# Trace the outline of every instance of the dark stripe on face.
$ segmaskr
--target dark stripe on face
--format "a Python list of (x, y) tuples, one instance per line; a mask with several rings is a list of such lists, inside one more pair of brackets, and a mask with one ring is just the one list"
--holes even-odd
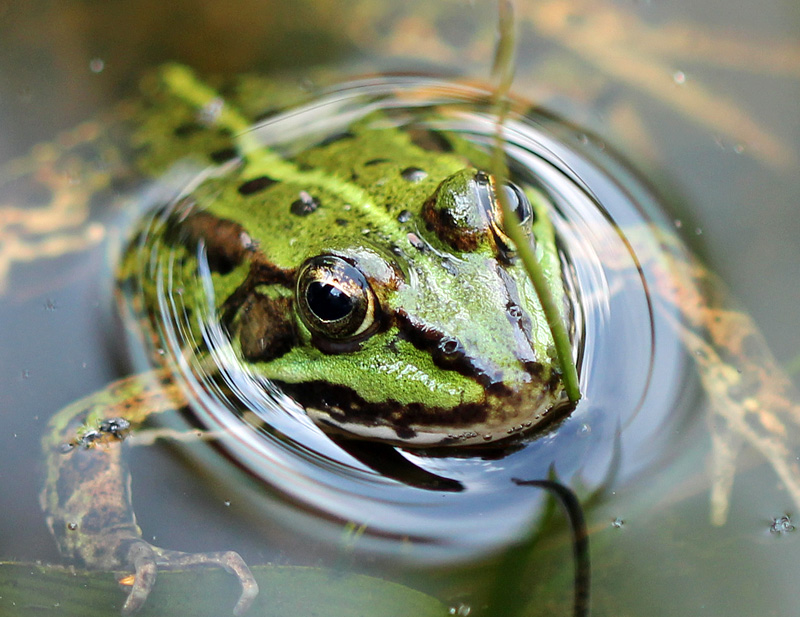
[(362, 424), (366, 426), (388, 425), (394, 428), (399, 438), (406, 439), (413, 437), (415, 432), (413, 427), (435, 426), (468, 427), (486, 422), (488, 415), (488, 406), (480, 403), (465, 403), (449, 409), (428, 406), (424, 402), (404, 404), (391, 400), (379, 403), (367, 402), (351, 388), (322, 381), (313, 381), (299, 384), (276, 383), (304, 407), (317, 409), (329, 415), (337, 422)]
[(211, 271), (226, 274), (241, 264), (245, 257), (253, 248), (252, 240), (239, 223), (204, 212), (197, 212), (190, 215), (184, 220), (175, 224), (175, 240), (194, 251), (202, 239)]
[(533, 324), (530, 317), (522, 307), (517, 284), (508, 273), (505, 267), (498, 263), (496, 271), (503, 282), (503, 287), (507, 293), (506, 316), (512, 327), (515, 356), (530, 374), (535, 376), (541, 372), (543, 366), (536, 359), (536, 355), (531, 342)]
[(170, 237), (170, 242), (181, 244), (193, 252), (202, 244), (211, 271), (223, 274), (228, 274), (245, 262), (249, 262), (249, 272), (236, 290), (228, 296), (220, 306), (222, 321), (228, 327), (236, 314), (245, 302), (251, 299), (257, 287), (263, 285), (279, 285), (291, 290), (295, 285), (296, 269), (284, 269), (277, 266), (262, 252), (243, 226), (233, 221), (215, 216), (207, 212), (198, 212), (191, 214), (181, 221), (175, 221)]
[(286, 270), (279, 268), (270, 262), (262, 252), (256, 250), (252, 253), (250, 270), (247, 276), (233, 293), (221, 304), (220, 309), (222, 323), (227, 327), (232, 323), (233, 319), (242, 306), (260, 285), (271, 285), (276, 284), (292, 290), (295, 284), (296, 270)]
[(264, 190), (276, 183), (277, 181), (267, 176), (260, 176), (245, 182), (238, 187), (238, 192), (244, 196), (248, 196)]
[(430, 354), (436, 366), (446, 370), (453, 370), (476, 381), (487, 390), (499, 395), (510, 392), (503, 382), (503, 372), (491, 363), (472, 358), (467, 355), (461, 342), (407, 314), (402, 308), (395, 313), (395, 320), (402, 336), (420, 350)]

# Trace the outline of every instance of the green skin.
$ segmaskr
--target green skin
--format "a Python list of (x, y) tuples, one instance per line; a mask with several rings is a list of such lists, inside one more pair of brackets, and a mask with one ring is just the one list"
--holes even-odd
[[(105, 132), (89, 124), (69, 136), (83, 151), (36, 158), (37, 181), (59, 198), (115, 200), (118, 181), (161, 178), (176, 161), (191, 159), (203, 170), (214, 160), (225, 172), (207, 177), (177, 206), (184, 219), (167, 249), (183, 260), (187, 281), (198, 265), (193, 256), (202, 243), (212, 268), (213, 307), (194, 289), (182, 294), (195, 313), (207, 313), (227, 327), (238, 363), (293, 392), (322, 429), (407, 446), (456, 446), (497, 440), (545, 425), (567, 413), (551, 337), (530, 281), (513, 256), (513, 246), (503, 232), (493, 184), (475, 173), (487, 160), (454, 140), (452, 153), (420, 148), (407, 132), (371, 126), (374, 116), (355, 122), (344, 139), (310, 148), (290, 160), (258, 144), (258, 132), (246, 131), (260, 111), (286, 99), (286, 91), (271, 81), (243, 77), (228, 87), (229, 96), (221, 112), (202, 125), (197, 114), (212, 107), (219, 94), (181, 67), (171, 66), (143, 81), (143, 101), (118, 108)], [(159, 414), (173, 412), (189, 405), (167, 353), (159, 369), (119, 381), (55, 414), (43, 439), (47, 477), (41, 496), (42, 508), (62, 554), (87, 567), (136, 572), (122, 613), (131, 614), (144, 604), (159, 569), (204, 565), (222, 566), (239, 577), (243, 592), (233, 612), (244, 613), (259, 591), (248, 569), (237, 553), (186, 554), (154, 547), (143, 540), (132, 509), (123, 438)], [(712, 522), (724, 524), (738, 450), (745, 442), (758, 450), (768, 461), (800, 508), (800, 468), (794, 455), (798, 426), (797, 394), (748, 315), (731, 309), (720, 282), (690, 255), (673, 235), (646, 232), (640, 247), (636, 235), (627, 233), (643, 266), (655, 275), (654, 298), (682, 320), (674, 325), (696, 362), (711, 403), (713, 426)], [(157, 290), (140, 246), (126, 253), (118, 275), (134, 311), (145, 318), (144, 336), (158, 345), (164, 316), (157, 309)], [(554, 239), (543, 198), (525, 187), (536, 221), (524, 223), (556, 300), (563, 305), (564, 293)], [(320, 321), (305, 300), (327, 282), (352, 295), (355, 319)], [(322, 205), (305, 214), (293, 204), (307, 194)], [(63, 183), (66, 170), (85, 179), (82, 184)], [(615, 255), (604, 255), (605, 265), (613, 269)], [(425, 175), (401, 173), (410, 168), (424, 169)], [(206, 369), (212, 359), (200, 352)], [(123, 418), (130, 426), (108, 421)]]
[[(179, 240), (159, 249), (182, 256), (186, 271), (196, 271), (196, 247), (205, 247), (212, 273), (215, 310), (229, 333), (238, 361), (292, 393), (322, 429), (407, 446), (460, 446), (499, 440), (549, 423), (569, 412), (547, 322), (532, 285), (504, 232), (494, 179), (474, 167), (487, 158), (456, 142), (450, 153), (421, 147), (403, 130), (374, 127), (381, 117), (368, 116), (349, 126), (347, 136), (308, 149), (290, 159), (258, 143), (258, 132), (252, 132), (254, 80), (241, 80), (230, 99), (203, 123), (196, 120), (222, 98), (183, 67), (171, 64), (143, 84), (144, 102), (127, 111), (137, 174), (157, 178), (175, 162), (190, 156), (206, 168), (213, 159), (225, 173), (211, 174), (182, 199)], [(187, 406), (186, 398), (167, 367), (116, 383), (64, 409), (52, 419), (45, 440), (47, 479), (40, 501), (63, 554), (89, 567), (135, 570), (135, 580), (122, 612), (128, 614), (143, 606), (158, 569), (205, 564), (220, 565), (238, 576), (244, 590), (234, 613), (244, 612), (257, 593), (257, 585), (237, 553), (187, 554), (157, 548), (143, 541), (130, 504), (129, 476), (122, 454), (122, 438), (158, 414)], [(527, 187), (521, 200), (530, 202), (531, 215), (521, 217), (556, 300), (564, 306), (565, 296), (554, 236), (543, 197)], [(121, 263), (119, 280), (138, 289), (130, 304), (150, 321), (148, 337), (157, 337), (160, 320), (152, 278), (145, 273), (148, 251), (134, 244)], [(351, 299), (329, 313), (332, 287)], [(131, 427), (102, 424), (122, 417)], [(249, 100), (237, 99), (236, 92), (247, 92)], [(185, 298), (201, 297), (190, 289)]]

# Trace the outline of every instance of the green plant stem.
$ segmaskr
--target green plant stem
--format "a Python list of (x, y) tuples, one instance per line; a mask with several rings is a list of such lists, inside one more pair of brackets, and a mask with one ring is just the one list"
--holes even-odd
[[(571, 342), (559, 308), (554, 299), (546, 277), (522, 228), (508, 201), (505, 191), (497, 190), (497, 196), (502, 208), (505, 232), (515, 245), (517, 252), (533, 284), (552, 335), (566, 393), (570, 401), (576, 403), (581, 397), (577, 369), (572, 354)], [(503, 129), (509, 106), (507, 96), (513, 80), (516, 48), (513, 8), (508, 0), (499, 0), (499, 38), (493, 68), (493, 73), (497, 81), (494, 104), (497, 119), (492, 161), (493, 172), (498, 186), (502, 186), (509, 174), (505, 160)]]

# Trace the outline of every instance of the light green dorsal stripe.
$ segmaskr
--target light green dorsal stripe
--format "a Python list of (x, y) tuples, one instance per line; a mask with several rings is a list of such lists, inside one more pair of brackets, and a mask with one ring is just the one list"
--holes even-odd
[(338, 196), (342, 202), (360, 210), (376, 227), (397, 240), (402, 240), (403, 234), (396, 230), (396, 223), (386, 210), (375, 205), (366, 191), (360, 187), (319, 169), (301, 170), (293, 163), (259, 142), (252, 130), (252, 125), (239, 111), (222, 99), (218, 93), (198, 79), (188, 67), (172, 63), (162, 69), (162, 78), (170, 92), (198, 110), (209, 110), (212, 124), (229, 130), (234, 137), (235, 142), (246, 162), (246, 176), (251, 177), (266, 175), (275, 180), (299, 184), (310, 188), (319, 188)]

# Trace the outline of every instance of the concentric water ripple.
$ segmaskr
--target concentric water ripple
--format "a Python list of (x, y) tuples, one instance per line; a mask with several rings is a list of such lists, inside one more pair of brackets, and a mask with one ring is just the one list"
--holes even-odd
[[(206, 464), (226, 482), (240, 481), (242, 495), (267, 516), (281, 518), (302, 532), (334, 543), (340, 539), (343, 522), (365, 527), (357, 548), (396, 554), (401, 543), (413, 542), (413, 559), (439, 562), (479, 554), (500, 546), (517, 536), (540, 516), (544, 493), (517, 486), (511, 479), (554, 479), (585, 496), (621, 483), (662, 456), (668, 427), (681, 420), (681, 385), (687, 369), (685, 354), (671, 325), (670, 308), (655, 298), (658, 282), (650, 266), (659, 245), (649, 229), (668, 226), (648, 191), (622, 166), (578, 131), (547, 116), (528, 111), (513, 113), (505, 126), (506, 150), (514, 182), (536, 186), (548, 196), (574, 301), (574, 326), (583, 397), (574, 413), (544, 434), (534, 434), (507, 446), (463, 451), (412, 451), (383, 445), (351, 444), (325, 436), (290, 398), (238, 360), (219, 321), (203, 247), (198, 246), (199, 272), (189, 271), (169, 248), (168, 238), (187, 204), (180, 198), (200, 180), (195, 180), (153, 215), (137, 243), (140, 289), (156, 295), (161, 315), (156, 316), (156, 342), (148, 354), (170, 358), (193, 403), (195, 419), (207, 429), (225, 434), (218, 442), (225, 456)], [(276, 116), (252, 130), (260, 141), (290, 155), (344, 129), (351, 123), (377, 110), (389, 110), (392, 123), (456, 133), (490, 149), (496, 127), (486, 92), (476, 88), (428, 79), (406, 77), (352, 82), (306, 106)], [(225, 173), (225, 168), (213, 168), (199, 176)], [(195, 354), (195, 350), (210, 350), (211, 360)]]

